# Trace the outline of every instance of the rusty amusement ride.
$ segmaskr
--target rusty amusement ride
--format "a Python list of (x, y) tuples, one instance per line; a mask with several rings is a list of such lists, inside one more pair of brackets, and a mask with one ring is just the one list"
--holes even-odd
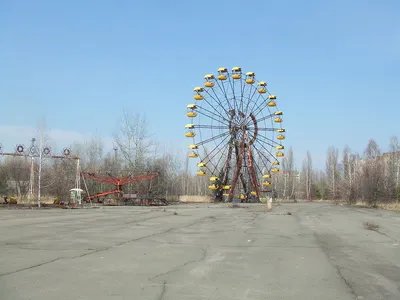
[(88, 179), (100, 182), (109, 185), (114, 186), (113, 189), (97, 193), (90, 195), (86, 195), (83, 199), (86, 203), (93, 200), (97, 202), (103, 203), (106, 197), (110, 195), (116, 196), (117, 203), (119, 206), (122, 202), (126, 204), (131, 203), (131, 204), (148, 205), (167, 205), (166, 199), (154, 197), (148, 193), (139, 192), (134, 194), (124, 194), (123, 190), (123, 186), (130, 184), (136, 184), (142, 181), (146, 180), (150, 180), (158, 176), (158, 172), (149, 172), (142, 174), (134, 176), (130, 175), (122, 177), (114, 177), (110, 172), (105, 176), (100, 175), (93, 173), (88, 172), (86, 173), (82, 172), (82, 177)]
[[(109, 173), (104, 175), (87, 172), (82, 172), (80, 164), (80, 157), (72, 154), (70, 148), (64, 148), (60, 155), (53, 154), (51, 147), (47, 146), (39, 146), (35, 143), (36, 139), (32, 138), (30, 147), (26, 147), (22, 144), (17, 144), (13, 152), (4, 152), (2, 144), (0, 142), (0, 156), (24, 157), (31, 160), (29, 182), (28, 201), (33, 200), (34, 196), (35, 182), (35, 175), (36, 173), (38, 183), (37, 190), (37, 203), (40, 208), (40, 175), (41, 161), (44, 159), (67, 159), (76, 161), (76, 171), (75, 186), (70, 189), (70, 203), (72, 206), (84, 204), (82, 202), (90, 203), (94, 202), (103, 203), (107, 196), (113, 195), (118, 206), (122, 202), (126, 204), (153, 205), (168, 205), (166, 199), (153, 196), (150, 192), (144, 193), (143, 191), (133, 194), (125, 194), (122, 188), (126, 185), (138, 184), (143, 181), (152, 179), (158, 176), (158, 172), (149, 172), (133, 176), (129, 175), (121, 177), (115, 177)], [(85, 180), (93, 180), (113, 187), (112, 189), (90, 194)], [(35, 159), (39, 159), (39, 170), (35, 172)], [(81, 187), (81, 181), (83, 181), (86, 191), (86, 195), (83, 195), (84, 191)]]
[(254, 72), (242, 73), (241, 67), (235, 67), (230, 71), (226, 68), (218, 68), (218, 75), (210, 74), (205, 75), (203, 86), (194, 87), (194, 97), (195, 103), (187, 105), (187, 115), (190, 119), (190, 123), (185, 126), (185, 137), (192, 139), (188, 156), (199, 159), (197, 176), (209, 176), (210, 183), (209, 188), (214, 192), (216, 200), (230, 202), (234, 200), (242, 202), (258, 202), (272, 191), (272, 175), (279, 172), (279, 159), (284, 156), (282, 142), (285, 138), (285, 130), (282, 126), (282, 112), (277, 109), (277, 97), (269, 92), (266, 81), (258, 81)]

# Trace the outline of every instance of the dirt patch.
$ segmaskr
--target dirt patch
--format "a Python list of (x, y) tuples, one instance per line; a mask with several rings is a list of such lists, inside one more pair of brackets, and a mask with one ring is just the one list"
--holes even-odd
[(364, 228), (368, 230), (377, 231), (378, 231), (379, 227), (379, 225), (373, 222), (367, 221), (363, 223)]
[(234, 203), (229, 206), (231, 208), (248, 208), (248, 206), (237, 203)]

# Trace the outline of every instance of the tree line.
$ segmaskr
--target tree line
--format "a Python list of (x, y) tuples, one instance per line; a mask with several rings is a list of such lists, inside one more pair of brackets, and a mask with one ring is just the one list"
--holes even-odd
[[(115, 177), (134, 176), (150, 172), (155, 172), (159, 174), (156, 178), (124, 186), (124, 193), (133, 193), (138, 192), (145, 193), (149, 191), (153, 194), (160, 196), (165, 196), (169, 198), (184, 194), (189, 195), (204, 195), (208, 193), (208, 178), (193, 175), (188, 165), (188, 160), (183, 159), (179, 151), (164, 149), (161, 144), (152, 138), (148, 130), (148, 120), (140, 114), (133, 115), (126, 113), (121, 119), (120, 129), (113, 136), (115, 148), (109, 151), (105, 151), (105, 145), (101, 137), (96, 136), (85, 142), (77, 142), (71, 145), (71, 154), (79, 157), (80, 171), (104, 177), (111, 176)], [(73, 159), (50, 159), (43, 156), (43, 160), (35, 159), (33, 163), (34, 176), (34, 194), (32, 202), (37, 198), (39, 171), (41, 176), (40, 191), (43, 196), (68, 200), (70, 189), (75, 187), (77, 168), (77, 161)], [(29, 190), (31, 174), (32, 161), (30, 157), (22, 157), (0, 156), (0, 196), (14, 196), (20, 200), (29, 198)], [(84, 180), (81, 176), (81, 188), (92, 194), (112, 189), (112, 187), (100, 182), (92, 180)], [(50, 142), (47, 131), (39, 130), (40, 140)]]
[[(348, 146), (341, 150), (331, 145), (327, 150), (325, 171), (314, 169), (311, 153), (307, 152), (300, 169), (295, 168), (293, 148), (289, 148), (281, 162), (280, 168), (281, 172), (272, 176), (274, 196), (283, 199), (320, 199), (339, 201), (343, 200), (352, 203), (363, 201), (373, 205), (381, 202), (400, 201), (400, 145), (396, 136), (390, 139), (389, 153), (382, 153), (374, 139), (370, 140), (362, 154), (353, 152)], [(178, 151), (163, 150), (162, 145), (152, 138), (148, 130), (148, 121), (141, 115), (124, 114), (118, 131), (113, 135), (115, 148), (105, 152), (105, 145), (100, 137), (93, 137), (91, 140), (71, 145), (71, 152), (80, 157), (80, 169), (85, 172), (95, 173), (100, 176), (113, 176), (117, 177), (141, 174), (148, 171), (160, 173), (157, 178), (124, 187), (124, 192), (131, 193), (139, 190), (145, 192), (151, 190), (153, 194), (170, 198), (182, 195), (210, 195), (208, 176), (198, 177), (190, 169), (189, 158)], [(75, 187), (76, 171), (76, 161), (71, 159), (49, 159), (45, 158), (41, 161), (34, 160), (34, 200), (37, 194), (39, 170), (41, 174), (41, 194), (45, 196), (64, 199), (69, 196), (69, 189)], [(28, 199), (32, 160), (28, 157), (3, 157), (0, 163), (0, 195), (13, 195), (20, 199)], [(92, 194), (111, 189), (103, 183), (91, 180), (80, 183), (82, 188)], [(47, 140), (46, 132), (42, 130), (40, 140)]]
[(276, 193), (280, 198), (291, 199), (301, 198), (311, 200), (316, 199), (340, 201), (345, 201), (350, 204), (354, 204), (358, 201), (365, 202), (373, 206), (382, 202), (387, 202), (400, 201), (400, 145), (397, 137), (391, 137), (389, 145), (389, 152), (383, 153), (374, 139), (369, 140), (364, 152), (360, 154), (352, 151), (348, 145), (341, 150), (331, 145), (327, 150), (324, 170), (314, 170), (311, 154), (307, 151), (306, 157), (303, 160), (301, 170), (294, 169), (293, 156), (293, 150), (289, 149), (285, 157), (282, 161), (282, 173), (275, 177), (274, 182)]

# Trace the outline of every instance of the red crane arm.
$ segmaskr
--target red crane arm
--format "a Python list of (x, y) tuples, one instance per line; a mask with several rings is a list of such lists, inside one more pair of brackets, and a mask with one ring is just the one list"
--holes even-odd
[(121, 185), (124, 185), (128, 183), (134, 183), (136, 182), (145, 180), (154, 178), (158, 176), (158, 173), (148, 173), (150, 174), (146, 174), (135, 176), (128, 176), (121, 179)]
[(96, 175), (93, 173), (86, 173), (82, 172), (82, 176), (83, 175), (85, 179), (90, 179), (105, 183), (112, 185), (116, 185), (116, 182), (114, 178), (107, 176), (108, 177)]

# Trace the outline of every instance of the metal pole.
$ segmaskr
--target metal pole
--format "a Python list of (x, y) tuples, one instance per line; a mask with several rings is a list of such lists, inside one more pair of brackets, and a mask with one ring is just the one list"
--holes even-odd
[(34, 157), (31, 157), (31, 162), (30, 179), (29, 187), (28, 198), (28, 199), (29, 204), (33, 196), (34, 177)]
[(41, 201), (41, 182), (42, 164), (43, 147), (44, 141), (43, 142), (44, 137), (44, 133), (42, 128), (40, 133), (39, 148), (38, 150), (39, 154), (39, 160), (38, 179), (38, 195), (37, 204), (39, 209), (41, 206), (40, 199)]
[(29, 153), (30, 158), (31, 156), (31, 161), (30, 178), (28, 196), (28, 202), (30, 203), (31, 200), (33, 196), (34, 188), (34, 159), (35, 151), (34, 153), (35, 147), (35, 143), (36, 139), (32, 137), (31, 142), (31, 147)]
[(82, 200), (81, 193), (80, 188), (81, 190), (80, 177), (80, 159), (77, 159), (76, 174), (75, 187), (80, 190), (77, 190), (76, 192), (77, 198), (79, 203), (77, 204), (82, 205)]

